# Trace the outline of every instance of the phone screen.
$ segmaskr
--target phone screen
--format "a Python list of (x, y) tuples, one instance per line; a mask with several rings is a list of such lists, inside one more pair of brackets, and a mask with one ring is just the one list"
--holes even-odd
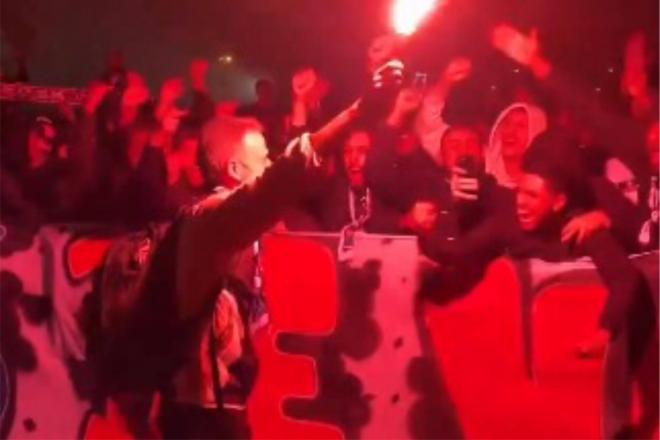
[(415, 72), (413, 79), (412, 86), (417, 89), (423, 90), (427, 87), (428, 79), (428, 74), (423, 72)]

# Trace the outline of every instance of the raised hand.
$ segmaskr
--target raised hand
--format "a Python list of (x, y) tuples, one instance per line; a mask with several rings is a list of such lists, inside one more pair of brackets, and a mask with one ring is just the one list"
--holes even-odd
[(401, 126), (406, 118), (420, 107), (423, 99), (423, 94), (419, 90), (412, 88), (403, 88), (398, 94), (393, 108), (387, 119), (387, 124), (392, 127), (396, 127)]
[(457, 83), (464, 80), (471, 74), (472, 70), (472, 63), (470, 59), (462, 57), (452, 59), (443, 74), (443, 78), (447, 83), (452, 84)]
[(404, 65), (402, 61), (398, 60), (388, 60), (388, 61), (376, 68), (372, 74), (372, 88), (379, 89), (387, 85), (399, 85), (402, 83), (404, 75)]
[(529, 68), (536, 77), (542, 80), (548, 77), (552, 70), (552, 66), (550, 62), (543, 57), (538, 37), (538, 31), (533, 28), (527, 36), (506, 23), (494, 28), (491, 37), (492, 46), (514, 61), (525, 67)]
[(452, 167), (452, 174), (450, 183), (452, 195), (456, 200), (474, 201), (478, 200), (480, 187), (479, 179), (469, 175), (467, 171), (459, 167)]
[(389, 60), (397, 57), (397, 52), (399, 52), (402, 42), (401, 37), (394, 35), (383, 35), (374, 39), (369, 46), (367, 53), (367, 62), (369, 71), (373, 73), (380, 67)]
[(502, 24), (495, 27), (492, 33), (491, 40), (493, 46), (514, 61), (524, 66), (529, 67), (534, 60), (540, 56), (540, 49), (537, 30), (533, 29), (527, 36), (508, 24)]

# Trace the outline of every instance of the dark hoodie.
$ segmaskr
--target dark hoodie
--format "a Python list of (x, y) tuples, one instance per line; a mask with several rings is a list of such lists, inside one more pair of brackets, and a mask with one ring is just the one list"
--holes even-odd
[(431, 157), (416, 140), (417, 144), (408, 154), (400, 154), (397, 150), (397, 144), (404, 134), (414, 136), (412, 131), (406, 132), (383, 125), (376, 133), (374, 147), (369, 156), (366, 167), (366, 176), (368, 184), (376, 196), (389, 208), (403, 214), (408, 212), (416, 201), (422, 200), (439, 202), (442, 206), (444, 197), (440, 188), (444, 181), (442, 173)]

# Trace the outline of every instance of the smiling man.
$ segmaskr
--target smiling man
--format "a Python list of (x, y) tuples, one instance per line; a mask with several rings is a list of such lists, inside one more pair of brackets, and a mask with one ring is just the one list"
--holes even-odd
[[(203, 134), (203, 148), (217, 187), (213, 194), (185, 211), (154, 240), (147, 241), (143, 266), (136, 269), (141, 274), (132, 306), (119, 315), (122, 319), (107, 336), (108, 341), (104, 349), (101, 376), (106, 387), (106, 395), (118, 401), (130, 402), (135, 395), (145, 396), (147, 401), (157, 390), (162, 392), (159, 427), (165, 438), (245, 438), (251, 436), (246, 415), (246, 401), (257, 373), (257, 363), (251, 348), (250, 330), (263, 324), (264, 305), (260, 302), (259, 237), (276, 223), (285, 210), (300, 199), (306, 176), (319, 166), (323, 156), (328, 153), (327, 141), (356, 116), (357, 105), (353, 105), (315, 133), (303, 135), (291, 143), (282, 157), (271, 164), (260, 124), (253, 119), (220, 117), (208, 123)], [(146, 420), (128, 422), (138, 436), (144, 437)], [(125, 407), (127, 414), (136, 413)]]
[(393, 210), (384, 205), (377, 196), (373, 193), (366, 175), (366, 168), (369, 156), (375, 147), (373, 136), (366, 128), (354, 127), (347, 134), (342, 145), (341, 170), (331, 181), (327, 191), (323, 193), (319, 199), (319, 222), (324, 230), (337, 232), (348, 225), (373, 233), (394, 233), (398, 232), (399, 215)]
[(523, 103), (514, 103), (502, 111), (493, 126), (486, 152), (486, 170), (495, 177), (500, 185), (510, 188), (515, 188), (520, 175), (523, 156), (536, 136), (544, 131), (547, 127), (546, 114), (538, 107)]
[(586, 345), (595, 347), (609, 345), (606, 386), (603, 396), (608, 425), (607, 432), (616, 432), (629, 428), (630, 421), (626, 396), (632, 389), (632, 380), (649, 345), (648, 339), (655, 324), (654, 307), (649, 287), (642, 274), (632, 263), (621, 245), (614, 239), (609, 230), (610, 220), (593, 203), (591, 189), (580, 170), (576, 146), (557, 133), (546, 132), (536, 138), (523, 156), (517, 181), (515, 211), (509, 216), (491, 217), (453, 242), (444, 240), (440, 234), (426, 232), (419, 227), (422, 248), (428, 256), (444, 266), (451, 265), (462, 267), (486, 266), (496, 257), (506, 254), (517, 259), (537, 258), (549, 262), (563, 262), (586, 256), (591, 258), (608, 292), (599, 323), (600, 329)]

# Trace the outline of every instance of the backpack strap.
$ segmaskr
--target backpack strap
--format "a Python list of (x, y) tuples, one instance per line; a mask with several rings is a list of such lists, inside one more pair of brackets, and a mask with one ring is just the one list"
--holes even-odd
[(209, 354), (211, 358), (212, 376), (214, 396), (215, 398), (218, 410), (223, 409), (223, 397), (220, 376), (220, 370), (218, 362), (219, 353), (218, 346), (218, 340), (214, 330), (214, 326), (212, 322), (209, 330), (210, 346)]

